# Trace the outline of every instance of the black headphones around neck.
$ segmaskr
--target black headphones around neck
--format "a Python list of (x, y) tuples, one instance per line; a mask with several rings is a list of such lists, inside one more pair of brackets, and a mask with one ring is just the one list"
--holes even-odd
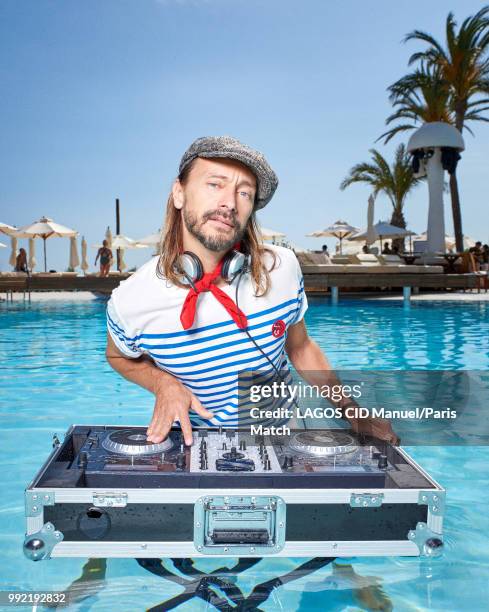
[[(179, 256), (175, 266), (175, 271), (182, 276), (181, 281), (183, 284), (192, 285), (202, 279), (204, 272), (202, 263), (199, 257), (191, 251), (185, 251)], [(224, 256), (222, 265), (221, 276), (226, 282), (231, 283), (238, 274), (246, 271), (249, 256), (237, 250), (233, 249)]]

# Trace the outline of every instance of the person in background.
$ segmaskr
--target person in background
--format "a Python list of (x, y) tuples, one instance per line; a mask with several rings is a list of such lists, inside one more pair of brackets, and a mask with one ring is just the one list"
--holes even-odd
[(28, 273), (27, 258), (27, 254), (24, 248), (20, 248), (19, 252), (16, 258), (16, 262), (15, 269), (16, 272), (23, 272)]
[(482, 261), (481, 266), (481, 270), (489, 271), (489, 245), (485, 243), (482, 247), (481, 254)]
[(479, 262), (481, 265), (483, 262), (483, 256), (482, 245), (481, 241), (477, 241), (474, 248), (474, 256)]
[(388, 255), (392, 254), (392, 251), (390, 247), (389, 242), (385, 242), (382, 252), (383, 255)]
[(322, 245), (322, 251), (323, 255), (325, 255), (329, 257), (329, 253), (327, 245), (323, 244), (325, 245)]
[(392, 250), (392, 254), (397, 255), (399, 255), (399, 247), (397, 245), (393, 245)]
[(364, 246), (363, 244), (362, 250), (363, 254), (370, 254), (370, 250), (367, 244), (365, 244)]
[(98, 251), (95, 261), (95, 266), (97, 265), (97, 261), (100, 256), (100, 277), (107, 277), (109, 274), (110, 268), (113, 258), (112, 251), (108, 248), (108, 244), (107, 240), (103, 240), (103, 245)]

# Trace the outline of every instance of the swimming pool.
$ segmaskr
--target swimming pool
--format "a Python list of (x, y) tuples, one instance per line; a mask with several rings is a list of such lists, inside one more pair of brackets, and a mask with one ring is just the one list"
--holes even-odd
[[(3, 495), (0, 504), (0, 534), (3, 558), (0, 589), (63, 590), (82, 574), (83, 559), (56, 559), (35, 564), (21, 554), (24, 534), (23, 490), (49, 452), (53, 433), (62, 434), (71, 423), (127, 424), (146, 425), (152, 414), (152, 395), (115, 374), (105, 361), (105, 304), (100, 302), (74, 302), (47, 301), (25, 304), (17, 299), (13, 304), (0, 303), (1, 336), (0, 456)], [(445, 524), (445, 553), (442, 559), (392, 558), (344, 559), (315, 570), (307, 566), (287, 581), (305, 559), (264, 559), (238, 575), (220, 576), (233, 586), (234, 601), (215, 585), (213, 589), (230, 610), (240, 598), (248, 598), (256, 585), (273, 581), (257, 590), (263, 594), (248, 609), (275, 610), (390, 610), (486, 610), (489, 596), (489, 549), (487, 533), (487, 508), (489, 504), (489, 449), (477, 447), (416, 447), (409, 451), (426, 470), (449, 490)], [(414, 302), (407, 308), (400, 302), (365, 300), (341, 300), (337, 306), (322, 298), (312, 298), (306, 319), (311, 336), (320, 344), (335, 368), (360, 369), (467, 369), (489, 370), (489, 303)], [(101, 562), (85, 569), (94, 591), (70, 610), (144, 610), (183, 593), (198, 569), (209, 572), (224, 565), (232, 566), (237, 560), (198, 560), (193, 567), (173, 567), (169, 559), (164, 565), (180, 577), (175, 583), (165, 580), (128, 559), (112, 559), (107, 562), (105, 582), (96, 582), (104, 576)], [(189, 610), (218, 609), (195, 596), (176, 609)]]

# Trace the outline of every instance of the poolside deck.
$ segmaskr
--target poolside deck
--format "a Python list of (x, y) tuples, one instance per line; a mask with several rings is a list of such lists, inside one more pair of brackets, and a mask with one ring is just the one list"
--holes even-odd
[[(372, 268), (358, 270), (356, 265), (349, 270), (340, 265), (341, 270), (325, 271), (321, 265), (302, 265), (306, 293), (324, 294), (344, 289), (356, 290), (389, 288), (396, 289), (404, 288), (423, 289), (488, 289), (488, 278), (471, 273), (461, 274), (448, 274), (441, 272), (411, 272), (405, 269), (400, 271), (394, 267), (388, 270), (376, 271)], [(130, 274), (116, 274), (103, 278), (93, 275), (82, 276), (58, 274), (41, 274), (30, 277), (23, 275), (13, 276), (0, 274), (0, 293), (10, 294), (14, 292), (27, 294), (31, 292), (56, 291), (88, 291), (98, 294), (109, 294), (124, 280), (128, 278)]]
[(483, 288), (484, 278), (472, 273), (464, 274), (448, 274), (441, 272), (416, 272), (412, 273), (406, 270), (400, 271), (395, 268), (391, 270), (376, 271), (371, 268), (360, 271), (347, 271), (323, 272), (319, 265), (302, 266), (306, 293), (328, 293), (332, 288), (345, 289), (377, 289), (386, 287), (396, 289), (407, 287), (419, 289), (464, 289)]
[(108, 277), (100, 277), (92, 275), (82, 276), (58, 274), (47, 274), (37, 275), (35, 274), (30, 277), (23, 275), (14, 276), (0, 275), (0, 293), (4, 292), (8, 294), (14, 292), (21, 292), (26, 293), (44, 291), (89, 291), (109, 295), (121, 282), (129, 277), (129, 274), (115, 274)]

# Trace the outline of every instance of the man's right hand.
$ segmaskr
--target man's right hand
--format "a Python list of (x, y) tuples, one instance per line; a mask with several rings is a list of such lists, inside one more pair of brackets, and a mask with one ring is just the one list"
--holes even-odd
[(193, 410), (202, 417), (208, 419), (212, 418), (214, 415), (203, 407), (198, 398), (187, 388), (179, 381), (175, 379), (171, 380), (164, 378), (161, 382), (156, 384), (155, 393), (156, 399), (152, 419), (147, 431), (147, 440), (154, 443), (159, 443), (166, 438), (174, 422), (179, 421), (184, 439), (186, 445), (190, 446), (193, 440), (191, 423), (189, 417), (189, 410)]

